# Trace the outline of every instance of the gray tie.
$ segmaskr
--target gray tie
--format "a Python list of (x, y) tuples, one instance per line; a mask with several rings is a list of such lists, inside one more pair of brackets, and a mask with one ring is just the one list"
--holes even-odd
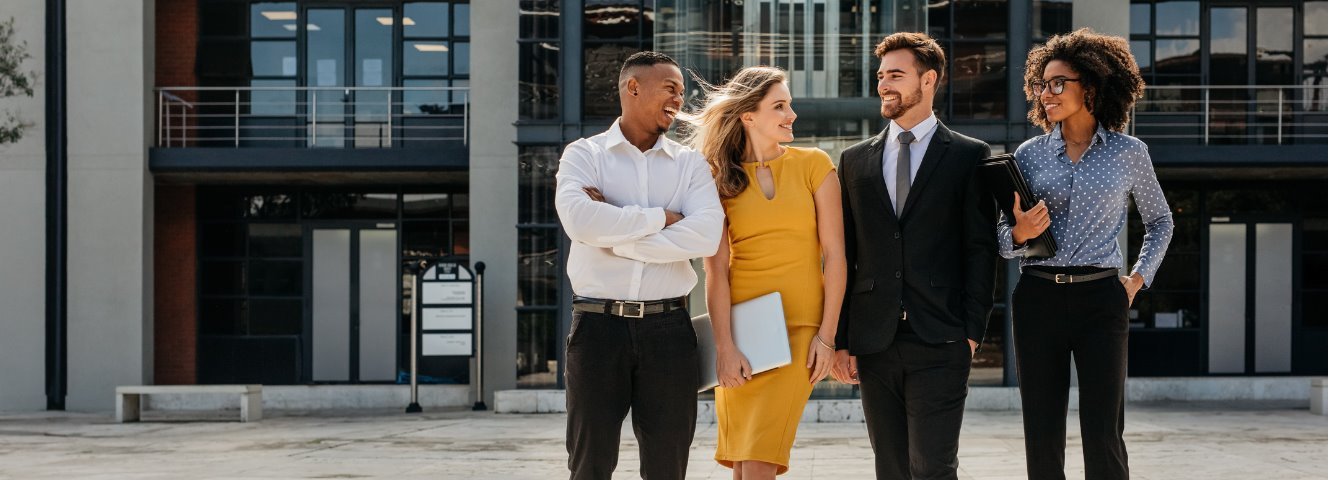
[(905, 131), (899, 134), (900, 149), (898, 155), (896, 174), (896, 200), (895, 204), (896, 214), (898, 218), (902, 215), (906, 200), (908, 196), (911, 184), (911, 154), (910, 145), (914, 141), (915, 137), (913, 133), (909, 131)]

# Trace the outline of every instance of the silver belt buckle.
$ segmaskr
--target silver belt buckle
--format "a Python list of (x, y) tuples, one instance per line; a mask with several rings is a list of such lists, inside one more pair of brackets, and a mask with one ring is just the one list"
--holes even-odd
[[(639, 318), (637, 319), (644, 318), (645, 302), (637, 301), (620, 301), (617, 306), (618, 308), (617, 315), (622, 317), (631, 318)], [(636, 307), (635, 313), (627, 313), (625, 307), (629, 305), (635, 305)]]
[[(1075, 277), (1071, 275), (1060, 274), (1056, 274), (1054, 279), (1055, 283), (1060, 284), (1064, 284), (1073, 283)], [(1062, 278), (1066, 277), (1065, 282)]]

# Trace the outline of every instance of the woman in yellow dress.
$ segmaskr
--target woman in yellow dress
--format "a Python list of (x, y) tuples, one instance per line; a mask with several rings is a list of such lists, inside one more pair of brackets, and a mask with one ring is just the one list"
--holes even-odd
[[(705, 260), (707, 303), (713, 324), (719, 386), (715, 391), (718, 431), (717, 462), (733, 469), (735, 479), (756, 480), (772, 478), (787, 471), (796, 429), (814, 385), (828, 375), (835, 355), (834, 340), (846, 283), (846, 264), (840, 188), (830, 157), (820, 149), (782, 146), (794, 140), (792, 127), (795, 117), (785, 71), (769, 67), (745, 67), (723, 87), (704, 85), (709, 94), (701, 111), (685, 117), (692, 127), (688, 140), (710, 163), (728, 220), (717, 253)], [(730, 328), (731, 305), (777, 291), (781, 294), (792, 356), (792, 364), (756, 375), (735, 346)]]

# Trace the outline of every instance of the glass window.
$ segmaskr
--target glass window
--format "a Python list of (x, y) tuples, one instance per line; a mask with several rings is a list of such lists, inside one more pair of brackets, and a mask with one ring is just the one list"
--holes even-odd
[(458, 36), (469, 36), (469, 4), (453, 4), (453, 35)]
[(1165, 1), (1157, 4), (1155, 8), (1156, 34), (1170, 36), (1194, 36), (1200, 34), (1200, 24), (1199, 3), (1195, 1)]
[(246, 5), (241, 3), (203, 2), (199, 7), (199, 18), (207, 20), (198, 22), (200, 36), (246, 36)]
[(300, 335), (303, 331), (303, 299), (264, 299), (249, 299), (249, 316), (247, 324), (247, 330), (250, 335)]
[(553, 204), (554, 197), (555, 177), (561, 152), (557, 146), (522, 146), (519, 150), (519, 224), (555, 224), (559, 221)]
[(243, 335), (245, 331), (244, 319), (248, 301), (242, 299), (228, 298), (204, 298), (199, 300), (199, 335)]
[(1008, 1), (984, 0), (959, 0), (954, 3), (954, 39), (1001, 39), (1006, 37), (1009, 12)]
[[(436, 90), (418, 90), (408, 89), (403, 92), (403, 115), (438, 115), (448, 113), (449, 107), (447, 91), (442, 89)], [(403, 80), (403, 87), (447, 87), (447, 80)]]
[(1147, 35), (1151, 33), (1150, 17), (1151, 9), (1151, 5), (1146, 3), (1133, 3), (1130, 8), (1130, 34), (1142, 34)]
[(250, 70), (251, 76), (259, 77), (296, 76), (296, 46), (294, 41), (251, 41), (250, 56), (251, 65)]
[(1180, 40), (1156, 40), (1155, 59), (1155, 73), (1180, 74), (1200, 74), (1199, 54), (1200, 42), (1194, 39), (1182, 39)]
[(640, 1), (628, 0), (588, 0), (584, 7), (584, 34), (586, 38), (607, 39), (637, 39), (641, 25), (642, 9)]
[(614, 118), (620, 114), (618, 96), (618, 71), (626, 58), (640, 50), (635, 43), (603, 43), (601, 44), (587, 44), (584, 49), (584, 91), (583, 118)]
[(403, 218), (448, 218), (450, 210), (450, 194), (404, 194), (403, 199)]
[[(1303, 41), (1303, 63), (1302, 67), (1303, 85), (1310, 86), (1323, 86), (1327, 84), (1327, 38), (1307, 39)], [(1323, 96), (1324, 88), (1308, 89), (1304, 97), (1304, 109), (1324, 111), (1326, 107), (1326, 100)]]
[(303, 235), (301, 227), (297, 224), (282, 224), (254, 223), (249, 225), (248, 231), (249, 257), (303, 257)]
[(352, 219), (396, 219), (397, 195), (392, 193), (308, 193), (303, 196), (302, 213), (305, 218)]
[(557, 117), (559, 100), (559, 48), (557, 43), (543, 42), (519, 44), (519, 117), (531, 119), (548, 119)]
[(406, 41), (403, 51), (403, 75), (417, 75), (446, 76), (448, 72), (448, 58), (450, 51), (447, 41)]
[(1219, 85), (1246, 85), (1248, 81), (1248, 63), (1247, 8), (1211, 8), (1210, 13), (1210, 45), (1211, 83)]
[(449, 234), (449, 223), (445, 221), (412, 221), (403, 223), (402, 245), (404, 257), (433, 257), (446, 256), (450, 254)]
[(561, 276), (559, 259), (559, 240), (560, 234), (557, 228), (522, 228), (519, 232), (519, 257), (518, 261), (519, 279), (518, 306), (549, 306), (558, 305)]
[(957, 43), (954, 48), (951, 85), (953, 98), (952, 115), (957, 118), (974, 119), (997, 119), (1006, 117), (1007, 93), (1006, 89), (1007, 79), (1006, 48), (1005, 44), (973, 44)]
[(282, 2), (280, 3), (255, 3), (251, 5), (250, 26), (250, 37), (296, 37), (297, 23), (298, 18), (295, 3), (291, 2)]
[(449, 7), (448, 3), (432, 2), (415, 2), (403, 4), (403, 37), (445, 37), (449, 35)]
[(1309, 1), (1304, 3), (1304, 35), (1315, 36), (1327, 36), (1327, 1)]
[(1033, 17), (1033, 28), (1032, 33), (1035, 38), (1045, 38), (1072, 31), (1072, 15), (1073, 3), (1068, 0), (1035, 0), (1032, 6), (1034, 10)]
[(1137, 66), (1141, 69), (1142, 73), (1148, 73), (1152, 65), (1151, 52), (1150, 46), (1151, 42), (1147, 40), (1134, 40), (1129, 42), (1132, 54), (1135, 59)]
[(278, 79), (270, 80), (255, 79), (250, 81), (250, 86), (262, 88), (250, 92), (249, 114), (257, 116), (291, 116), (296, 114), (296, 83), (295, 79), (285, 80)]
[(559, 35), (559, 2), (555, 0), (522, 0), (519, 5), (519, 24), (520, 38), (527, 39), (557, 39)]
[(469, 75), (469, 42), (453, 42), (451, 50), (453, 54), (452, 70), (452, 74), (457, 75)]
[(1293, 23), (1293, 10), (1289, 8), (1257, 8), (1256, 40), (1257, 63), (1256, 82), (1263, 85), (1288, 85), (1294, 82), (1293, 59), (1293, 33), (1290, 27)]

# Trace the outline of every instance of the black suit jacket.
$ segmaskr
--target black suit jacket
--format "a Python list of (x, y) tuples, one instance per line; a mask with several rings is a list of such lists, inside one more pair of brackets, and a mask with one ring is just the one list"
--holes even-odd
[(978, 164), (990, 154), (988, 144), (953, 132), (939, 122), (913, 181), (900, 219), (896, 217), (885, 181), (882, 160), (887, 130), (843, 151), (838, 173), (842, 187), (848, 276), (836, 344), (856, 356), (886, 350), (894, 339), (903, 305), (912, 328), (925, 342), (937, 344), (972, 339), (981, 344), (993, 301), (996, 267), (995, 203), (982, 189), (976, 175)]

